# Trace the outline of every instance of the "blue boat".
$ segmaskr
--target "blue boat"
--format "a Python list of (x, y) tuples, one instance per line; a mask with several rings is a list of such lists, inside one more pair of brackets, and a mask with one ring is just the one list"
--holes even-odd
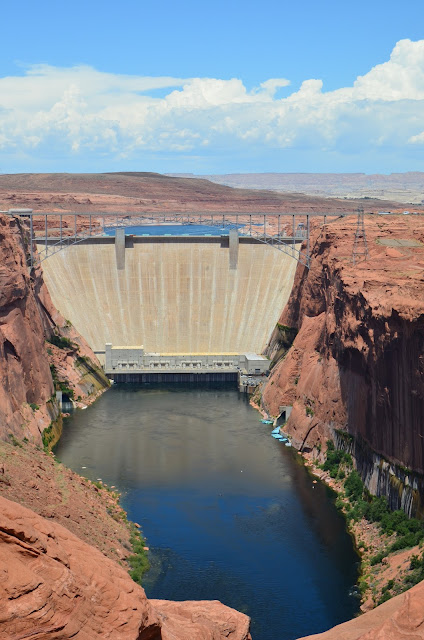
[(272, 433), (271, 435), (276, 439), (281, 441), (282, 440), (282, 436), (280, 434), (276, 434)]
[(273, 420), (263, 419), (261, 419), (261, 423), (266, 424), (273, 424)]
[(276, 434), (274, 433), (280, 434), (280, 427), (277, 427), (273, 429), (271, 433), (274, 434)]

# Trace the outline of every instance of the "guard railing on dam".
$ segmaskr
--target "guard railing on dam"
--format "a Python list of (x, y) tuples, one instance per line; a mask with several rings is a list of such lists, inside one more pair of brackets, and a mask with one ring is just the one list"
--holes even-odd
[[(310, 220), (320, 218), (325, 225), (328, 219), (348, 215), (331, 212), (322, 213), (256, 212), (189, 212), (185, 213), (173, 212), (144, 212), (128, 214), (120, 212), (69, 212), (63, 213), (59, 212), (41, 213), (28, 209), (10, 209), (7, 214), (29, 219), (28, 264), (30, 268), (58, 251), (92, 237), (105, 235), (110, 228), (118, 229), (127, 227), (171, 224), (178, 225), (197, 225), (218, 228), (226, 232), (237, 229), (238, 235), (252, 237), (290, 255), (309, 268), (310, 260)], [(38, 252), (34, 249), (36, 242), (38, 246)]]

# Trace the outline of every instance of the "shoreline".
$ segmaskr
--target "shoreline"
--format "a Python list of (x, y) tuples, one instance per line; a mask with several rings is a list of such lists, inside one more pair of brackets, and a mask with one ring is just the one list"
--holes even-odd
[[(334, 503), (345, 519), (346, 531), (350, 536), (359, 561), (358, 581), (356, 586), (360, 595), (360, 605), (358, 615), (365, 613), (377, 607), (381, 602), (382, 598), (387, 599), (397, 594), (389, 592), (387, 586), (398, 580), (402, 583), (402, 579), (407, 579), (408, 574), (411, 570), (411, 559), (418, 556), (421, 552), (421, 545), (390, 552), (389, 548), (396, 538), (396, 534), (389, 536), (382, 534), (378, 522), (371, 522), (362, 517), (358, 520), (354, 520), (347, 517), (347, 510), (350, 505), (345, 493), (344, 483), (331, 477), (329, 472), (321, 469), (313, 452), (301, 452), (294, 444), (289, 433), (284, 433), (290, 438), (293, 448), (300, 458), (304, 467), (312, 477), (314, 482), (321, 481), (335, 493)], [(262, 417), (270, 419), (269, 414), (255, 402), (254, 393), (248, 402)], [(372, 558), (387, 552), (380, 563), (373, 563)]]

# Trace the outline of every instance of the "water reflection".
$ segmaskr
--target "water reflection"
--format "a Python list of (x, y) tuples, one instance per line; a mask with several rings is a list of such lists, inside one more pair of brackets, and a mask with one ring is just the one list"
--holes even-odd
[(57, 456), (78, 472), (85, 465), (84, 473), (93, 479), (99, 477), (125, 491), (124, 504), (131, 518), (140, 522), (152, 548), (152, 569), (146, 579), (145, 587), (149, 596), (170, 599), (217, 599), (251, 615), (253, 640), (287, 640), (321, 631), (351, 617), (357, 609), (357, 601), (348, 595), (356, 577), (356, 558), (342, 520), (330, 500), (328, 490), (321, 484), (313, 485), (311, 477), (297, 461), (295, 453), (269, 436), (272, 427), (260, 424), (258, 415), (236, 390), (220, 388), (124, 388), (113, 389), (86, 411), (77, 413), (67, 421), (62, 439), (57, 448)]

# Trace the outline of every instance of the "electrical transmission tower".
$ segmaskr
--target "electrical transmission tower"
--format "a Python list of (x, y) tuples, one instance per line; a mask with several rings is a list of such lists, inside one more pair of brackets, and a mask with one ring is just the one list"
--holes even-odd
[(367, 260), (369, 256), (364, 223), (364, 211), (361, 206), (358, 210), (357, 224), (356, 228), (355, 235), (354, 245), (352, 253), (352, 261), (354, 265), (363, 260)]

